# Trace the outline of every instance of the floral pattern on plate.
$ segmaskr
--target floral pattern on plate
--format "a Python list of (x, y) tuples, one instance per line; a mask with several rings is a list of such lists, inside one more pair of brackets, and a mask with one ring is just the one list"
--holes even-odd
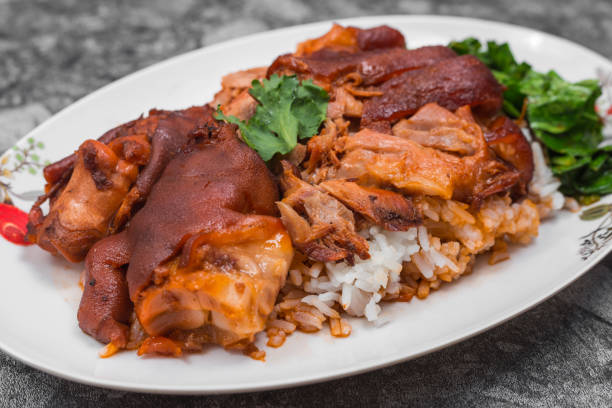
[(8, 241), (18, 245), (31, 245), (26, 238), (27, 230), (26, 226), (28, 218), (27, 213), (15, 206), (13, 199), (17, 198), (23, 201), (32, 202), (40, 195), (43, 191), (31, 191), (19, 192), (14, 189), (15, 184), (19, 185), (19, 182), (15, 183), (17, 175), (27, 173), (34, 176), (45, 166), (50, 162), (43, 160), (39, 154), (45, 147), (43, 143), (32, 138), (27, 138), (25, 145), (16, 145), (0, 159), (0, 234)]

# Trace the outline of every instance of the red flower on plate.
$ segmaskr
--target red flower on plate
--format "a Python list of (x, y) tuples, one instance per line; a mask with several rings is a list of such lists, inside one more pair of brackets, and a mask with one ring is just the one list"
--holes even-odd
[(28, 214), (14, 206), (0, 202), (0, 233), (4, 238), (13, 243), (19, 245), (32, 245), (26, 239), (27, 230), (26, 226), (28, 221)]

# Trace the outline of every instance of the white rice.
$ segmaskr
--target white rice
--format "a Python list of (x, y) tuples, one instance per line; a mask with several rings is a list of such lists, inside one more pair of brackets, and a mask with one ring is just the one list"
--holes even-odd
[[(317, 308), (323, 314), (333, 318), (340, 318), (339, 313), (333, 309), (317, 295), (308, 295), (301, 299), (302, 302), (309, 304)], [(333, 305), (333, 301), (332, 302)]]
[(448, 266), (450, 270), (458, 271), (457, 265), (433, 247), (430, 243), (430, 238), (426, 228), (422, 226), (403, 232), (390, 232), (375, 226), (359, 233), (368, 240), (370, 259), (365, 260), (357, 259), (352, 267), (346, 263), (325, 263), (327, 276), (320, 276), (320, 264), (315, 272), (309, 271), (309, 275), (314, 277), (302, 287), (309, 295), (304, 297), (301, 301), (315, 307), (322, 313), (329, 316), (336, 311), (331, 308), (336, 301), (349, 314), (355, 316), (364, 316), (370, 321), (378, 320), (381, 309), (378, 303), (387, 296), (397, 296), (400, 290), (400, 276), (404, 262), (413, 261), (425, 279), (433, 279), (435, 267)]
[(297, 286), (298, 287), (302, 285), (303, 280), (302, 275), (300, 271), (296, 269), (293, 269), (289, 271), (289, 279), (293, 285)]

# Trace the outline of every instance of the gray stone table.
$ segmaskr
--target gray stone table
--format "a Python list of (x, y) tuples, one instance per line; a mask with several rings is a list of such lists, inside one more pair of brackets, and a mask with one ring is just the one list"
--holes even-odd
[[(222, 0), (205, 1), (187, 0), (119, 1), (68, 0), (26, 1), (0, 0), (0, 151), (4, 150), (34, 126), (77, 99), (110, 82), (141, 68), (180, 53), (227, 39), (279, 27), (325, 19), (382, 14), (440, 14), (470, 16), (524, 25), (566, 37), (612, 58), (612, 0), (570, 0), (446, 1), (436, 0), (394, 1), (272, 0), (254, 1)], [(457, 345), (418, 359), (374, 372), (321, 384), (269, 392), (205, 397), (182, 397), (136, 394), (106, 390), (65, 381), (30, 368), (0, 352), (0, 407), (62, 406), (77, 407), (92, 405), (108, 407), (173, 406), (311, 406), (328, 405), (355, 406), (431, 406), (452, 407), (475, 406), (612, 406), (612, 256), (608, 258), (590, 272), (549, 300), (505, 324)]]

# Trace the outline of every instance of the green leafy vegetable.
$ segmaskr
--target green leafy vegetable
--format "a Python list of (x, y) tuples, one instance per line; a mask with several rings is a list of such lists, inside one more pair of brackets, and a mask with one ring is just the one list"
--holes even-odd
[(517, 62), (507, 43), (487, 42), (486, 49), (476, 38), (468, 38), (462, 41), (451, 42), (449, 46), (460, 55), (467, 54), (475, 55), (489, 67), (498, 81), (505, 86), (503, 109), (510, 117), (519, 118), (526, 102), (526, 118), (533, 134), (544, 146), (551, 163), (552, 169), (562, 182), (561, 190), (564, 194), (573, 196), (583, 200), (593, 200), (594, 196), (612, 193), (612, 153), (609, 147), (598, 147), (603, 139), (602, 131), (603, 125), (595, 110), (596, 99), (601, 95), (601, 89), (597, 80), (586, 80), (574, 83), (566, 81), (554, 71), (544, 73), (533, 70), (529, 64)]
[(253, 116), (247, 123), (233, 116), (226, 116), (218, 109), (216, 118), (239, 126), (244, 141), (260, 155), (264, 161), (270, 160), (276, 153), (287, 154), (296, 146), (298, 141), (309, 138), (316, 134), (321, 124), (325, 119), (329, 97), (326, 91), (315, 85), (309, 80), (300, 82), (295, 76), (283, 76), (273, 75), (268, 79), (254, 80), (249, 92), (259, 103)]

